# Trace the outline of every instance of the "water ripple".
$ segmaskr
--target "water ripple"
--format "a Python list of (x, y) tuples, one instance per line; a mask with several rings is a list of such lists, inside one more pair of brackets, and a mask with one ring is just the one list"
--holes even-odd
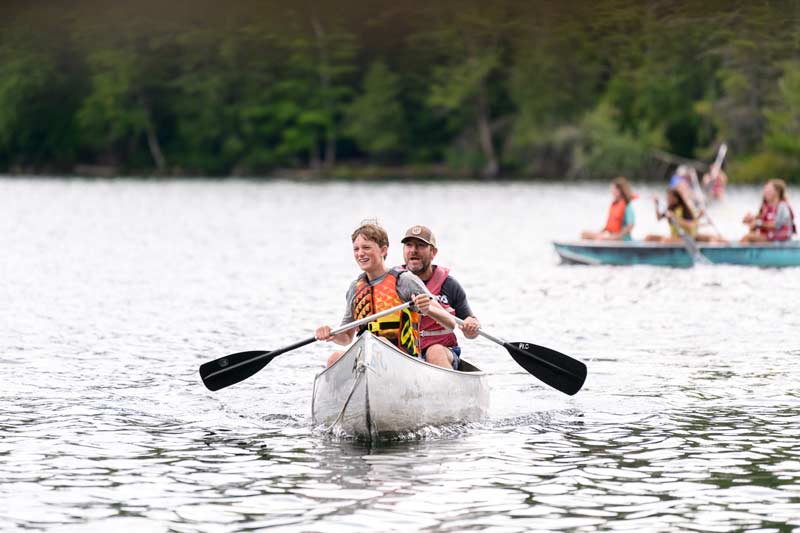
[[(107, 532), (394, 531), (779, 531), (800, 531), (800, 368), (792, 335), (800, 325), (790, 296), (800, 290), (797, 272), (735, 267), (683, 270), (649, 268), (564, 268), (557, 265), (548, 239), (576, 234), (607, 208), (606, 188), (539, 184), (471, 185), (227, 183), (71, 182), (56, 180), (8, 180), (0, 182), (0, 243), (8, 260), (0, 263), (0, 380), (0, 531)], [(310, 388), (331, 347), (321, 342), (283, 355), (247, 381), (214, 394), (202, 388), (196, 366), (221, 355), (249, 349), (275, 349), (311, 335), (314, 325), (339, 320), (344, 287), (354, 271), (347, 236), (362, 214), (342, 214), (341, 205), (370, 205), (370, 214), (381, 213), (392, 236), (423, 219), (435, 228), (443, 244), (439, 259), (457, 272), (488, 332), (547, 345), (586, 361), (591, 373), (581, 393), (569, 398), (550, 390), (517, 366), (504, 349), (482, 339), (465, 344), (465, 353), (491, 374), (492, 406), (488, 420), (419, 430), (374, 446), (330, 436), (310, 426)], [(734, 189), (716, 220), (725, 233), (740, 232), (738, 217), (758, 196), (756, 189)], [(641, 232), (658, 231), (650, 213), (640, 212)], [(432, 213), (429, 198), (446, 194), (453, 202)], [(537, 216), (508, 218), (514, 207), (526, 212)], [(764, 328), (764, 309), (770, 309), (769, 329)], [(565, 200), (573, 216), (562, 217)], [(393, 244), (391, 261), (400, 262)]]

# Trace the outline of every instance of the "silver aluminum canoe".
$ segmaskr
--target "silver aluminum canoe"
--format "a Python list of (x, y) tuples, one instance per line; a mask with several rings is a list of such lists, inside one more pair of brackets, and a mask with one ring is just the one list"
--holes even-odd
[(487, 374), (462, 359), (462, 370), (456, 371), (435, 366), (406, 354), (366, 331), (345, 353), (338, 361), (315, 377), (312, 404), (313, 423), (345, 435), (368, 440), (376, 440), (416, 430), (428, 426), (477, 421), (486, 416), (489, 404), (489, 391)]

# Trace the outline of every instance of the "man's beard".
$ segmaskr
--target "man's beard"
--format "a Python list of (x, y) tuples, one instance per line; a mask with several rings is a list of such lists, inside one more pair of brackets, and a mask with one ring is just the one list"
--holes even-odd
[(421, 259), (417, 259), (418, 263), (420, 264), (420, 268), (418, 269), (412, 269), (408, 264), (409, 269), (413, 274), (418, 275), (427, 271), (430, 266), (431, 263), (425, 261)]

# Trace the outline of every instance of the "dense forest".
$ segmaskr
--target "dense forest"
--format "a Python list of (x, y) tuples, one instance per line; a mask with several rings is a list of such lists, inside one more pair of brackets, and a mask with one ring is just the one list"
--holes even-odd
[(710, 163), (721, 141), (729, 144), (728, 172), (735, 181), (759, 181), (773, 176), (800, 182), (800, 1), (583, 0), (539, 1), (269, 1), (44, 1), (4, 2), (0, 8), (0, 173), (116, 173), (156, 176), (267, 176), (285, 173), (323, 177), (394, 175), (601, 179), (623, 173), (636, 179), (659, 178), (682, 158)]

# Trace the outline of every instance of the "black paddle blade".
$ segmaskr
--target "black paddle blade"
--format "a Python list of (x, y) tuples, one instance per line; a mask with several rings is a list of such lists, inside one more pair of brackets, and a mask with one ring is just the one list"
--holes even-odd
[(311, 337), (283, 348), (272, 351), (251, 351), (235, 353), (200, 365), (200, 375), (206, 387), (210, 390), (215, 391), (242, 381), (258, 372), (278, 356), (316, 341), (316, 337)]
[(204, 384), (210, 391), (215, 391), (242, 381), (256, 373), (266, 366), (276, 356), (267, 351), (248, 351), (233, 354), (202, 364), (199, 371)]
[(587, 374), (587, 368), (585, 364), (579, 361), (552, 349), (525, 342), (516, 342), (512, 343), (506, 342), (504, 345), (514, 360), (527, 371), (545, 383), (569, 395), (573, 395), (579, 391), (584, 384)]

